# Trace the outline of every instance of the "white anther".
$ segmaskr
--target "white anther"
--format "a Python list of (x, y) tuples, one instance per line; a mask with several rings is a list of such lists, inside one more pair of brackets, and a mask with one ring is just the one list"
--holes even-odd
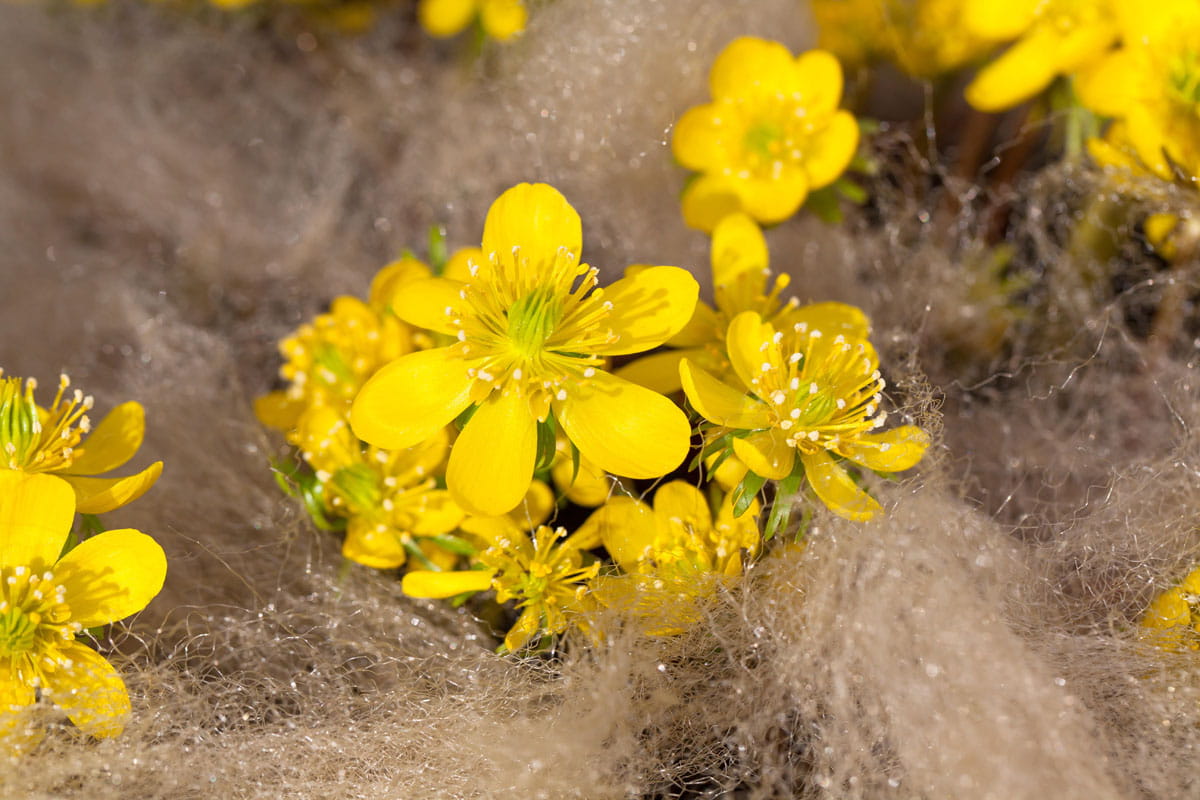
[(515, 380), (521, 380), (523, 376), (523, 371), (519, 368), (515, 368), (512, 373), (512, 378)]
[(567, 393), (565, 389), (561, 389), (556, 393), (555, 398), (559, 401), (565, 401), (567, 398)]
[(836, 405), (839, 410), (844, 410), (846, 406), (846, 401), (839, 397), (836, 401)]
[(813, 430), (808, 433), (809, 440), (813, 441), (817, 441), (819, 437), (817, 430)]
[(771, 370), (772, 366), (770, 362), (762, 362), (760, 369), (763, 372), (767, 372)]
[(786, 419), (779, 422), (779, 427), (783, 430), (788, 430), (794, 426), (794, 422), (790, 419)]
[(583, 376), (586, 378), (592, 378), (596, 374), (596, 370), (591, 367), (587, 367), (583, 372)]
[(771, 402), (777, 405), (781, 405), (787, 400), (786, 396), (784, 392), (779, 390), (777, 390), (771, 394)]

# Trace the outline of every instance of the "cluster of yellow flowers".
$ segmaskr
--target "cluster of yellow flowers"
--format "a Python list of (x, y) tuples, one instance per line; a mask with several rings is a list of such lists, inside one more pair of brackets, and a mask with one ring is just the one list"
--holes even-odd
[(132, 529), (106, 530), (88, 515), (80, 527), (83, 532), (102, 531), (89, 537), (73, 532), (75, 513), (95, 516), (136, 500), (155, 483), (163, 468), (160, 461), (129, 477), (97, 477), (123, 465), (135, 455), (144, 435), (144, 411), (135, 401), (114, 408), (92, 431), (87, 414), (94, 401), (77, 390), (68, 393), (69, 379), (62, 375), (54, 402), (47, 408), (35, 403), (36, 381), (0, 376), (0, 750), (22, 753), (41, 739), (41, 729), (33, 712), (55, 708), (65, 714), (81, 733), (104, 738), (120, 734), (131, 705), (124, 683), (114, 668), (94, 647), (97, 629), (142, 610), (161, 589), (166, 575), (166, 559), (161, 547), (148, 535)]
[[(882, 381), (863, 312), (835, 302), (807, 306), (780, 297), (787, 278), (771, 279), (765, 240), (751, 217), (738, 211), (717, 223), (713, 241), (714, 308), (698, 301), (699, 283), (679, 267), (635, 265), (611, 285), (599, 286), (599, 271), (582, 262), (582, 220), (563, 196), (547, 184), (519, 184), (500, 195), (486, 215), (481, 247), (461, 250), (438, 271), (407, 258), (386, 268), (375, 280), (368, 303), (338, 297), (331, 310), (283, 341), (285, 388), (259, 400), (259, 418), (286, 433), (308, 467), (291, 471), (320, 523), (345, 530), (343, 554), (377, 569), (407, 566), (401, 588), (413, 597), (457, 598), (488, 590), (520, 611), (505, 637), (504, 648), (514, 650), (587, 621), (589, 611), (614, 608), (647, 634), (675, 633), (699, 617), (697, 603), (743, 572), (806, 494), (805, 486), (836, 514), (863, 521), (881, 509), (853, 477), (861, 469), (891, 473), (912, 467), (926, 450), (927, 436), (911, 425), (883, 432)], [(657, 487), (650, 506), (636, 497), (634, 481), (667, 477), (682, 467), (696, 440), (700, 443), (692, 463), (715, 480), (672, 480)], [(550, 514), (597, 506), (571, 534)], [(760, 533), (757, 494), (773, 481), (771, 515)], [(666, 349), (613, 368), (613, 359), (641, 355), (663, 345)], [(672, 398), (682, 389), (698, 424)]]

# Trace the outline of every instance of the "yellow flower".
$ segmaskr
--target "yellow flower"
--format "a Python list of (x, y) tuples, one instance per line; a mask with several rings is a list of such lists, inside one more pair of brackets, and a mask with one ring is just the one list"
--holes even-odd
[(778, 327), (789, 327), (797, 322), (805, 322), (824, 331), (860, 338), (868, 336), (869, 322), (858, 308), (839, 303), (828, 302), (799, 307), (795, 297), (781, 300), (780, 294), (789, 285), (790, 277), (784, 273), (771, 280), (766, 242), (759, 228), (748, 215), (738, 212), (723, 217), (713, 230), (711, 244), (711, 265), (715, 308), (700, 300), (687, 326), (666, 343), (668, 347), (679, 348), (642, 357), (618, 370), (617, 375), (665, 394), (680, 391), (678, 362), (686, 358), (722, 379), (733, 376), (725, 347), (726, 331), (733, 318), (745, 311), (755, 311), (766, 321)]
[(462, 31), (478, 16), (485, 35), (500, 41), (508, 41), (524, 31), (527, 21), (527, 10), (523, 0), (421, 0), (417, 10), (421, 26), (432, 36), (441, 38), (455, 36)]
[(885, 414), (879, 409), (884, 382), (878, 370), (878, 357), (869, 342), (840, 334), (829, 335), (802, 322), (780, 332), (751, 310), (736, 317), (728, 329), (727, 350), (741, 388), (728, 385), (685, 359), (680, 366), (683, 388), (693, 407), (709, 421), (734, 431), (732, 450), (751, 471), (766, 479), (783, 480), (791, 475), (798, 462), (817, 497), (835, 513), (851, 520), (869, 520), (881, 506), (853, 481), (837, 457), (876, 471), (895, 472), (910, 468), (920, 460), (928, 444), (927, 434), (910, 424), (881, 434), (871, 433), (885, 422)]
[(101, 738), (120, 734), (130, 707), (126, 686), (107, 660), (75, 638), (80, 631), (120, 620), (143, 609), (160, 590), (166, 575), (166, 559), (161, 547), (148, 536), (132, 529), (109, 530), (86, 540), (60, 558), (76, 511), (72, 487), (55, 476), (0, 470), (0, 742), (14, 750), (27, 746), (37, 735), (22, 725), (22, 710), (42, 700), (61, 708), (83, 733)]
[(593, 514), (579, 533), (597, 536), (625, 574), (597, 578), (591, 594), (600, 606), (621, 609), (649, 635), (674, 635), (702, 618), (697, 601), (712, 596), (723, 583), (744, 573), (743, 556), (754, 557), (762, 540), (756, 523), (757, 503), (751, 504), (750, 513), (734, 518), (731, 497), (726, 497), (715, 517), (698, 488), (680, 480), (661, 485), (654, 497), (653, 508), (629, 496), (615, 496)]
[(1126, 39), (1121, 47), (1109, 53), (1081, 73), (1076, 86), (1082, 103), (1094, 112), (1120, 121), (1120, 138), (1145, 168), (1166, 181), (1180, 178), (1194, 186), (1200, 179), (1200, 3), (1163, 0), (1162, 4), (1133, 4), (1116, 0)]
[(434, 537), (451, 532), (465, 516), (444, 490), (436, 489), (435, 471), (441, 464), (449, 445), (446, 430), (409, 449), (385, 451), (373, 446), (363, 447), (350, 430), (343, 415), (324, 405), (311, 408), (299, 422), (301, 455), (311, 465), (324, 488), (324, 497), (331, 512), (348, 519), (343, 549), (344, 557), (376, 569), (392, 569), (404, 564), (408, 551), (420, 544), (415, 538)]
[(537, 635), (563, 633), (568, 626), (568, 614), (578, 610), (588, 586), (599, 570), (599, 561), (585, 566), (583, 552), (599, 544), (593, 532), (579, 531), (569, 537), (565, 529), (540, 526), (529, 536), (509, 516), (468, 519), (462, 527), (480, 538), (488, 545), (477, 557), (482, 570), (440, 572), (423, 570), (409, 572), (403, 578), (402, 589), (408, 596), (427, 598), (446, 598), (465, 593), (495, 589), (497, 600), (502, 603), (515, 600), (520, 616), (506, 635), (504, 648), (515, 652)]
[(852, 114), (837, 109), (842, 94), (842, 71), (837, 59), (826, 51), (814, 50), (795, 57), (780, 43), (744, 36), (731, 42), (714, 61), (709, 79), (712, 102), (689, 109), (677, 122), (672, 141), (673, 154), (683, 166), (701, 173), (686, 188), (681, 201), (687, 225), (709, 232), (724, 215), (741, 210), (763, 223), (777, 223), (793, 215), (811, 191), (832, 184), (848, 166), (858, 146), (858, 127)]
[(445, 478), (456, 502), (471, 513), (488, 516), (506, 513), (520, 501), (531, 482), (541, 438), (552, 445), (549, 416), (575, 447), (600, 470), (632, 478), (659, 477), (677, 466), (689, 450), (690, 428), (684, 413), (666, 397), (604, 372), (606, 356), (640, 352), (657, 346), (680, 330), (693, 312), (699, 285), (685, 270), (667, 266), (652, 267), (598, 290), (596, 270), (580, 263), (581, 221), (562, 195), (545, 184), (521, 184), (505, 192), (490, 208), (483, 233), (483, 261), (472, 264), (468, 281), (438, 278), (410, 283), (392, 304), (397, 314), (407, 322), (458, 338), (454, 345), (409, 354), (382, 368), (361, 390), (351, 410), (351, 424), (361, 440), (389, 449), (404, 449), (427, 439), (468, 409), (472, 411), (452, 449)]
[(966, 99), (975, 108), (990, 112), (1004, 110), (1031, 98), (1047, 87), (1056, 76), (1072, 74), (1098, 58), (1115, 42), (1118, 33), (1110, 0), (967, 0), (964, 15), (966, 31), (972, 35), (998, 42), (1016, 39), (1015, 43), (982, 70), (966, 89)]
[(298, 444), (297, 424), (302, 414), (310, 407), (327, 405), (345, 413), (362, 385), (383, 365), (423, 345), (412, 328), (398, 319), (391, 311), (391, 299), (408, 282), (430, 277), (431, 272), (426, 265), (412, 258), (403, 258), (382, 269), (372, 281), (368, 303), (347, 295), (334, 300), (328, 313), (319, 315), (280, 342), (280, 352), (287, 359), (279, 374), (288, 384), (286, 389), (270, 393), (255, 400), (255, 415), (267, 427), (286, 432), (290, 443)]
[(1179, 584), (1164, 591), (1154, 599), (1140, 621), (1140, 626), (1154, 632), (1148, 636), (1161, 648), (1167, 650), (1200, 650), (1200, 566), (1188, 574)]
[(135, 455), (144, 437), (144, 408), (132, 400), (114, 408), (93, 431), (87, 413), (93, 406), (93, 399), (77, 390), (68, 394), (70, 379), (61, 374), (56, 398), (48, 408), (39, 407), (33, 398), (37, 383), (35, 379), (0, 378), (0, 467), (31, 473), (54, 473), (68, 482), (75, 491), (79, 513), (103, 514), (137, 499), (156, 482), (162, 471), (162, 462), (155, 462), (137, 474), (118, 478), (94, 477), (121, 467)]

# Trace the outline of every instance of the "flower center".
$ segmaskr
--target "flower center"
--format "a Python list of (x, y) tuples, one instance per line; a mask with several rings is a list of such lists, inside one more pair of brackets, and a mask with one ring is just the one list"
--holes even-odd
[(557, 302), (549, 286), (535, 290), (516, 301), (508, 311), (508, 322), (507, 333), (517, 354), (530, 360), (540, 353), (553, 333), (561, 317), (561, 304)]
[(81, 628), (79, 623), (70, 621), (70, 610), (65, 601), (65, 588), (55, 582), (51, 572), (37, 573), (24, 565), (0, 570), (0, 665), (7, 665), (16, 679), (27, 685), (40, 685), (42, 675), (68, 663), (60, 651), (63, 645), (72, 641)]
[(1171, 62), (1168, 77), (1171, 95), (1189, 111), (1200, 117), (1200, 53), (1192, 49), (1186, 49)]
[(23, 387), (21, 378), (0, 378), (0, 448), (5, 465), (11, 469), (22, 469), (29, 472), (42, 472), (64, 469), (72, 464), (74, 451), (85, 433), (90, 431), (90, 422), (85, 413), (93, 406), (93, 399), (77, 390), (68, 398), (64, 396), (71, 382), (65, 374), (60, 376), (59, 388), (54, 401), (48, 409), (42, 410), (35, 404), (33, 393), (38, 383), (32, 378), (25, 380)]
[(804, 157), (804, 145), (814, 125), (799, 97), (780, 94), (743, 102), (740, 111), (746, 119), (742, 143), (742, 166), (737, 172), (739, 177), (777, 177), (787, 165), (802, 161)]
[(383, 489), (381, 476), (377, 470), (365, 463), (357, 463), (350, 466), (337, 470), (332, 479), (333, 486), (338, 495), (343, 498), (352, 513), (362, 514), (378, 509), (383, 498)]

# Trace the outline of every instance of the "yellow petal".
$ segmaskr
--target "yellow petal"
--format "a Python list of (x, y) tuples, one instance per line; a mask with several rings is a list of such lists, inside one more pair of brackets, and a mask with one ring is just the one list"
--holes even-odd
[(541, 613), (538, 606), (531, 606), (526, 608), (513, 626), (506, 635), (504, 645), (507, 652), (515, 652), (525, 646), (541, 629)]
[(663, 484), (656, 490), (653, 500), (653, 510), (660, 531), (669, 530), (676, 519), (681, 521), (696, 533), (701, 534), (711, 529), (712, 515), (705, 497), (696, 486), (680, 479)]
[(584, 507), (596, 507), (605, 502), (613, 491), (613, 485), (606, 474), (588, 460), (581, 457), (578, 472), (572, 481), (573, 464), (572, 459), (564, 454), (555, 460), (551, 470), (552, 478), (559, 489), (571, 502)]
[(388, 264), (378, 272), (372, 280), (368, 296), (370, 307), (378, 312), (389, 310), (396, 294), (404, 285), (414, 281), (433, 277), (430, 268), (424, 263), (408, 255)]
[(22, 566), (40, 569), (48, 567), (56, 561), (68, 536), (75, 515), (75, 495), (69, 484), (57, 477), (45, 474), (29, 474), (16, 470), (0, 469), (0, 568)]
[(519, 248), (521, 257), (535, 263), (555, 259), (560, 248), (564, 248), (578, 259), (582, 245), (582, 228), (579, 216), (563, 195), (549, 185), (521, 183), (505, 191), (490, 207), (485, 221), (482, 245), (482, 252), (488, 256), (492, 254), (511, 260), (514, 248)]
[(1041, 0), (966, 0), (963, 10), (963, 23), (969, 34), (994, 41), (1002, 41), (1017, 38), (1034, 23)]
[(482, 0), (481, 13), (481, 21), (484, 29), (488, 36), (499, 41), (507, 41), (524, 31), (527, 21), (527, 11), (523, 0)]
[(1060, 74), (1072, 74), (1096, 61), (1104, 53), (1117, 37), (1116, 27), (1104, 20), (1098, 20), (1075, 26), (1062, 35), (1054, 55), (1057, 69)]
[(754, 381), (761, 372), (763, 363), (761, 345), (770, 339), (774, 332), (772, 326), (764, 322), (756, 311), (746, 311), (737, 315), (730, 323), (726, 336), (726, 349), (733, 369), (747, 390), (753, 391)]
[(1179, 587), (1172, 587), (1155, 598), (1146, 611), (1140, 621), (1142, 627), (1154, 629), (1167, 629), (1179, 626), (1187, 626), (1191, 624), (1191, 611), (1183, 590)]
[(481, 249), (476, 247), (466, 247), (458, 250), (448, 259), (442, 273), (442, 277), (463, 282), (469, 281), (473, 276), (471, 270), (482, 266), (486, 261)]
[(254, 414), (261, 424), (269, 428), (280, 431), (288, 431), (294, 428), (305, 408), (305, 404), (289, 398), (286, 392), (276, 391), (254, 399)]
[(800, 85), (795, 62), (789, 49), (778, 42), (752, 37), (739, 37), (726, 46), (713, 62), (709, 77), (710, 93), (715, 100), (725, 97), (735, 98), (756, 95), (790, 94), (795, 91), (803, 91), (805, 87)]
[(742, 202), (736, 182), (719, 175), (704, 174), (695, 179), (685, 188), (681, 197), (681, 209), (685, 224), (692, 228), (706, 232), (711, 232), (719, 221), (726, 215), (742, 210)]
[(668, 346), (680, 348), (692, 348), (701, 347), (710, 343), (720, 341), (724, 336), (724, 332), (714, 309), (702, 300), (698, 300), (691, 319), (682, 329), (667, 341)]
[(749, 429), (768, 428), (771, 423), (768, 407), (754, 397), (726, 384), (689, 361), (684, 361), (679, 368), (683, 389), (691, 405), (706, 419), (717, 424), (736, 429)]
[(849, 339), (866, 339), (870, 332), (870, 322), (862, 310), (852, 305), (836, 302), (822, 302), (799, 307), (788, 318), (788, 322), (805, 323), (809, 331), (821, 331), (824, 336), (831, 339), (840, 334)]
[(421, 0), (418, 9), (418, 15), (421, 26), (433, 37), (447, 37), (455, 35), (465, 29), (475, 16), (477, 9), (477, 0)]
[(498, 516), (475, 516), (464, 519), (461, 525), (462, 530), (480, 538), (489, 546), (505, 546), (500, 543), (507, 541), (511, 543), (522, 539), (529, 540), (519, 522), (509, 515)]
[(567, 399), (554, 401), (555, 414), (567, 436), (597, 468), (617, 475), (634, 478), (658, 477), (676, 468), (686, 456), (690, 444), (691, 428), (684, 413), (665, 396), (603, 372), (597, 372), (594, 377), (579, 386), (568, 389)]
[(882, 510), (878, 502), (856, 485), (843, 468), (835, 462), (828, 452), (822, 450), (812, 454), (801, 454), (807, 480), (820, 500), (834, 513), (841, 517), (855, 521), (866, 521)]
[(697, 302), (699, 285), (687, 270), (671, 266), (654, 266), (639, 271), (634, 275), (623, 278), (603, 289), (603, 300), (612, 303), (612, 310), (605, 322), (618, 337), (615, 342), (594, 348), (594, 352), (607, 355), (618, 355), (642, 352), (662, 344), (683, 328), (691, 318)]
[(466, 514), (453, 500), (449, 492), (438, 490), (423, 493), (420, 497), (419, 503), (411, 514), (411, 519), (408, 523), (412, 535), (420, 537), (431, 537), (450, 532), (458, 526)]
[(734, 437), (732, 441), (734, 453), (747, 466), (749, 470), (762, 477), (774, 480), (782, 480), (790, 474), (794, 465), (796, 451), (794, 447), (787, 444), (785, 434), (776, 428), (766, 430), (743, 437)]
[(672, 135), (672, 151), (676, 160), (686, 168), (703, 172), (717, 169), (731, 162), (737, 145), (736, 138), (731, 132), (730, 126), (723, 122), (722, 114), (729, 111), (722, 103), (708, 103), (688, 109), (675, 124)]
[(1057, 73), (1057, 63), (1052, 56), (1059, 42), (1058, 37), (1045, 28), (1039, 28), (1015, 44), (992, 63), (982, 69), (965, 90), (966, 99), (973, 107), (986, 112), (996, 112), (1010, 108), (1030, 98), (1046, 88)]
[(653, 512), (646, 504), (627, 496), (615, 496), (590, 516), (578, 532), (596, 535), (605, 548), (623, 571), (631, 573), (646, 569), (645, 559), (651, 554), (655, 538), (656, 524)]
[(779, 174), (770, 177), (754, 178), (737, 182), (736, 186), (742, 208), (759, 222), (766, 224), (774, 224), (790, 217), (800, 208), (806, 198), (810, 188), (806, 163), (805, 168), (793, 167), (785, 167)]
[(710, 253), (714, 287), (729, 284), (736, 276), (748, 271), (762, 272), (768, 268), (768, 251), (766, 242), (761, 230), (751, 217), (741, 212), (727, 215), (713, 229)]
[(402, 449), (416, 445), (432, 437), (470, 405), (471, 383), (462, 360), (453, 356), (450, 347), (410, 353), (383, 367), (368, 380), (355, 399), (350, 414), (351, 427), (359, 439), (386, 449)]
[(352, 561), (374, 569), (393, 569), (405, 564), (407, 554), (401, 540), (399, 531), (389, 526), (379, 525), (361, 516), (352, 516), (348, 523), (342, 549), (342, 555)]
[(61, 476), (75, 489), (78, 513), (86, 514), (102, 514), (130, 503), (136, 500), (152, 487), (161, 475), (163, 463), (159, 461), (153, 463), (140, 472), (129, 476), (114, 478), (100, 478), (72, 475)]
[(507, 513), (509, 518), (514, 520), (523, 530), (531, 531), (546, 521), (555, 508), (556, 504), (554, 493), (547, 484), (540, 480), (535, 479), (530, 484), (524, 496), (517, 506)]
[(11, 680), (0, 682), (0, 753), (10, 756), (20, 756), (32, 750), (44, 737), (43, 724), (34, 708), (37, 699), (35, 687)]
[(1164, 133), (1162, 128), (1144, 106), (1138, 105), (1129, 109), (1125, 119), (1125, 128), (1130, 142), (1144, 166), (1165, 180), (1172, 180), (1174, 175), (1165, 155), (1165, 146)]
[(77, 640), (63, 646), (63, 655), (70, 659), (71, 665), (46, 673), (46, 697), (65, 712), (78, 729), (89, 736), (107, 738), (119, 735), (123, 730), (130, 711), (130, 702), (124, 682), (109, 662), (101, 655)]
[(527, 401), (514, 391), (507, 391), (498, 395), (494, 395), (479, 406), (452, 447), (446, 474), (447, 485), (456, 502), (466, 511), (487, 516), (505, 514), (520, 503), (530, 485), (537, 452), (536, 421), (530, 413)]
[(423, 570), (413, 570), (404, 575), (401, 586), (402, 591), (410, 597), (425, 598), (449, 598), (463, 593), (485, 591), (491, 587), (494, 572), (490, 570), (481, 570), (438, 572)]
[(615, 376), (662, 394), (673, 394), (681, 389), (679, 377), (679, 364), (681, 360), (694, 352), (690, 350), (667, 350), (640, 357), (614, 371)]
[(143, 408), (139, 402), (131, 401), (122, 404), (110, 411), (75, 451), (70, 470), (73, 474), (90, 475), (99, 474), (120, 467), (135, 455), (143, 440), (145, 427)]
[(807, 114), (827, 113), (835, 110), (840, 103), (843, 85), (843, 76), (840, 63), (833, 54), (824, 50), (811, 50), (797, 57), (794, 68), (795, 80), (802, 86), (803, 102)]
[(466, 284), (446, 278), (429, 278), (410, 282), (399, 288), (392, 298), (391, 305), (394, 313), (403, 320), (415, 326), (451, 335), (459, 330), (450, 322), (460, 314), (457, 310), (463, 303), (461, 294)]
[(909, 469), (919, 462), (929, 445), (929, 435), (917, 426), (906, 425), (880, 434), (865, 434), (850, 442), (846, 442), (837, 447), (837, 452), (852, 461), (873, 470), (883, 472), (899, 472)]
[(107, 531), (85, 540), (66, 554), (54, 567), (55, 578), (66, 590), (72, 620), (87, 628), (108, 624), (125, 618), (142, 610), (161, 591), (167, 571), (166, 557), (160, 545), (147, 535), (131, 528)]
[(846, 171), (858, 147), (859, 133), (858, 125), (853, 115), (845, 111), (838, 111), (830, 117), (827, 126), (812, 135), (804, 159), (804, 168), (807, 174), (810, 189), (817, 189), (831, 184)]

